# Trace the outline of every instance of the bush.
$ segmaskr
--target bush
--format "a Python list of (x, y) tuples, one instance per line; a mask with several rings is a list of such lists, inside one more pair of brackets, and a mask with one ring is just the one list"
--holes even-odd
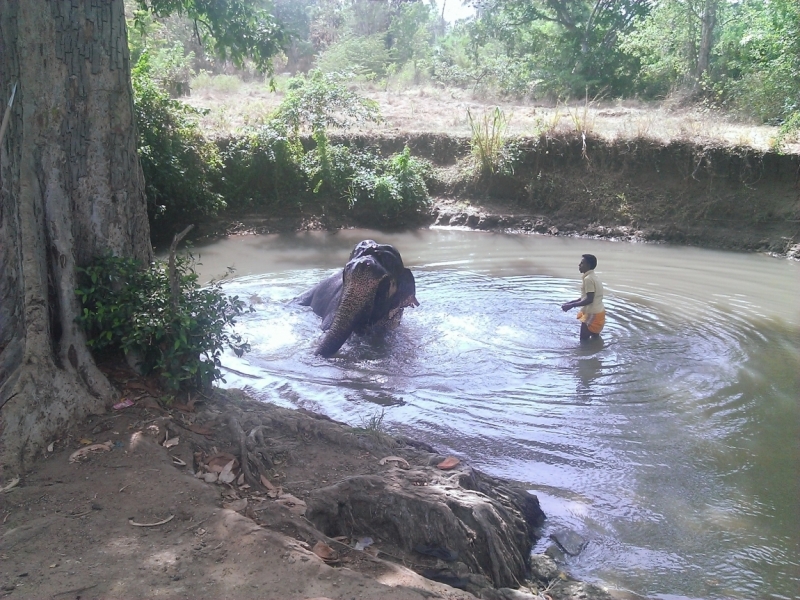
[(431, 176), (432, 170), (431, 166), (427, 161), (411, 157), (409, 149), (406, 145), (403, 152), (384, 160), (377, 159), (373, 168), (357, 168), (353, 177), (347, 194), (350, 205), (357, 216), (394, 220), (397, 225), (398, 220), (421, 212), (430, 207), (430, 200), (425, 180)]
[(217, 213), (225, 204), (221, 196), (212, 190), (212, 184), (218, 176), (222, 167), (217, 146), (204, 138), (196, 122), (199, 111), (171, 98), (150, 76), (150, 56), (145, 51), (140, 58), (132, 73), (136, 119), (139, 133), (139, 154), (144, 174), (151, 233), (154, 238), (168, 238), (183, 225)]
[(298, 201), (304, 190), (308, 189), (308, 174), (302, 169), (303, 148), (298, 140), (290, 138), (281, 124), (272, 121), (261, 127), (252, 129), (230, 144), (220, 153), (224, 164), (224, 177), (221, 183), (221, 191), (231, 208), (238, 209), (256, 206), (261, 207), (284, 205), (288, 200)]
[(386, 77), (387, 69), (392, 62), (392, 57), (386, 46), (383, 36), (379, 34), (366, 37), (348, 36), (335, 43), (319, 55), (316, 61), (316, 65), (319, 70), (326, 73), (348, 71), (371, 80)]
[(79, 270), (80, 280), (77, 293), (82, 304), (82, 313), (79, 322), (87, 334), (89, 347), (95, 352), (120, 350), (141, 360), (140, 367), (144, 374), (156, 373), (170, 389), (207, 388), (215, 381), (222, 380), (220, 355), (225, 347), (231, 347), (238, 355), (249, 350), (249, 345), (229, 329), (246, 308), (244, 302), (237, 297), (228, 298), (217, 283), (201, 289), (191, 259), (176, 258), (176, 271), (180, 291), (176, 299), (172, 297), (169, 273), (164, 263), (155, 263), (144, 270), (134, 260), (107, 256), (95, 260), (90, 266)]

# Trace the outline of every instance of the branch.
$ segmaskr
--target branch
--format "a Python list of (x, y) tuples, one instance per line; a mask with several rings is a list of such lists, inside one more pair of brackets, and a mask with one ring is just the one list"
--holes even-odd
[(176, 266), (176, 253), (177, 247), (181, 240), (190, 232), (194, 225), (189, 225), (182, 231), (175, 235), (170, 247), (169, 260), (169, 277), (172, 303), (174, 308), (177, 309), (180, 297), (180, 282), (177, 275)]

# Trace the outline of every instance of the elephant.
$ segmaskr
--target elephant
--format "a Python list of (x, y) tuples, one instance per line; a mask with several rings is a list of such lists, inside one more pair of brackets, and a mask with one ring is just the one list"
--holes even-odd
[(418, 306), (414, 277), (410, 270), (404, 267), (400, 253), (391, 245), (379, 244), (372, 240), (364, 240), (355, 245), (343, 270), (325, 279), (296, 299), (300, 305), (311, 307), (316, 314), (322, 318), (321, 328), (325, 333), (314, 354), (328, 358), (335, 354), (353, 333), (363, 334), (369, 329), (380, 327), (392, 329), (399, 325), (404, 308)]

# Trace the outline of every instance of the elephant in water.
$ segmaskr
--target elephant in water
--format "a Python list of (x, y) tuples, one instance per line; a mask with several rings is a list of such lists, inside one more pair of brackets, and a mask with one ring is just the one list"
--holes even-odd
[(364, 240), (355, 246), (342, 272), (332, 275), (298, 297), (297, 301), (304, 306), (310, 306), (322, 319), (321, 328), (325, 333), (315, 353), (327, 358), (336, 353), (353, 332), (363, 334), (370, 328), (379, 327), (394, 328), (400, 323), (404, 307), (419, 306), (415, 293), (415, 280), (410, 270), (404, 266), (399, 252), (391, 245), (379, 244), (372, 240)]

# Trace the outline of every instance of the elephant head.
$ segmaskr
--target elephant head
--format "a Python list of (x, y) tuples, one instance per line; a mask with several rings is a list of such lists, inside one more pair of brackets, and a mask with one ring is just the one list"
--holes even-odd
[(415, 280), (410, 270), (404, 267), (400, 254), (393, 246), (378, 243), (366, 239), (355, 246), (343, 271), (324, 280), (298, 298), (300, 304), (312, 307), (315, 313), (322, 317), (322, 329), (326, 332), (315, 353), (327, 358), (333, 355), (353, 333), (364, 334), (369, 328), (380, 327), (394, 328), (399, 324), (405, 307), (420, 305), (415, 296)]

